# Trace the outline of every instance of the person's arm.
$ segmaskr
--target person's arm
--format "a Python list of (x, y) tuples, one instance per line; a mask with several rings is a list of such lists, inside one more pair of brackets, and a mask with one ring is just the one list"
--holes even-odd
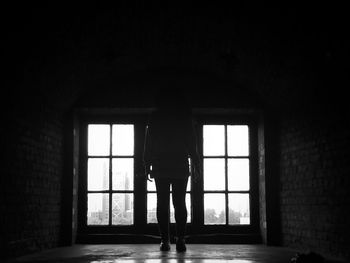
[(147, 125), (145, 129), (145, 140), (144, 147), (143, 158), (144, 174), (148, 181), (150, 176), (151, 170), (151, 164), (152, 166), (151, 157), (152, 159), (151, 152), (151, 142), (149, 125)]
[(194, 125), (193, 121), (191, 121), (190, 124), (190, 129), (189, 144), (189, 148), (191, 159), (192, 169), (195, 182), (196, 181), (198, 180), (202, 173), (202, 164), (200, 156), (198, 150), (198, 143)]

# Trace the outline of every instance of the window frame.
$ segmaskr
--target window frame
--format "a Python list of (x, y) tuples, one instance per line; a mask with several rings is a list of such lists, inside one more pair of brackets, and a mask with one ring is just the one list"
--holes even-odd
[[(136, 112), (116, 113), (88, 111), (79, 114), (78, 118), (79, 128), (79, 164), (78, 202), (77, 206), (78, 210), (77, 228), (78, 226), (78, 236), (102, 234), (145, 235), (158, 235), (158, 227), (156, 223), (147, 223), (147, 196), (148, 192), (146, 180), (141, 179), (143, 173), (142, 158), (144, 142), (144, 135), (149, 113), (152, 109), (142, 110)], [(134, 225), (87, 225), (86, 213), (87, 211), (87, 195), (85, 191), (87, 188), (87, 161), (84, 161), (84, 152), (87, 156), (87, 124), (105, 124), (107, 123), (126, 124), (134, 124), (134, 217)], [(260, 232), (259, 221), (258, 153), (257, 126), (257, 116), (253, 114), (244, 114), (240, 113), (236, 114), (218, 112), (217, 114), (211, 114), (198, 112), (194, 111), (195, 129), (197, 136), (198, 148), (201, 158), (203, 158), (203, 139), (201, 135), (203, 134), (203, 125), (207, 124), (230, 125), (248, 125), (249, 129), (249, 147), (250, 157), (249, 161), (250, 181), (250, 225), (204, 225), (204, 203), (203, 176), (195, 184), (190, 176), (191, 184), (190, 194), (192, 210), (187, 212), (191, 213), (191, 222), (187, 224), (187, 235), (193, 236), (219, 234), (255, 234)], [(174, 232), (175, 227), (172, 223), (170, 227)]]
[[(254, 234), (259, 233), (260, 229), (259, 223), (259, 200), (258, 155), (258, 115), (253, 112), (251, 113), (216, 111), (210, 112), (210, 110), (198, 110), (195, 115), (196, 123), (196, 130), (199, 152), (203, 164), (203, 125), (247, 125), (249, 132), (249, 159), (250, 197), (250, 224), (237, 225), (223, 224), (204, 224), (204, 192), (226, 192), (227, 181), (223, 191), (204, 191), (204, 177), (202, 176), (195, 187), (193, 187), (193, 202), (199, 203), (200, 205), (195, 206), (193, 225), (195, 226), (191, 232), (197, 233), (204, 232), (207, 234), (216, 234), (220, 233), (231, 234)], [(225, 169), (225, 182), (227, 179), (227, 169)], [(226, 211), (228, 211), (228, 200), (226, 200)], [(226, 215), (226, 223), (228, 219), (228, 215)]]
[[(204, 226), (211, 225), (224, 225), (228, 226), (245, 225), (251, 225), (249, 224), (229, 224), (230, 217), (229, 212), (229, 194), (248, 194), (249, 198), (249, 203), (251, 202), (250, 198), (251, 194), (250, 179), (250, 169), (249, 172), (249, 190), (228, 190), (228, 164), (230, 159), (247, 159), (249, 162), (249, 167), (250, 165), (251, 159), (250, 155), (250, 151), (248, 151), (248, 155), (234, 156), (230, 156), (228, 153), (228, 126), (234, 126), (239, 124), (231, 124), (202, 124), (202, 138), (204, 138), (204, 132), (203, 130), (204, 126), (216, 125), (220, 126), (224, 126), (224, 155), (204, 155), (204, 152), (201, 156), (204, 165), (205, 160), (222, 159), (224, 160), (224, 190), (204, 190), (204, 176), (203, 179), (203, 199), (206, 194), (223, 194), (225, 197), (225, 222), (222, 224), (206, 224), (204, 220)], [(248, 148), (250, 148), (250, 144), (249, 137), (250, 129), (249, 125), (243, 124), (238, 125), (247, 126), (248, 128)], [(249, 204), (249, 212), (251, 212), (251, 207)], [(203, 169), (204, 172), (204, 166)]]
[[(133, 184), (132, 190), (113, 190), (113, 163), (114, 159), (133, 159), (133, 164), (135, 160), (135, 152), (131, 155), (117, 155), (113, 154), (112, 141), (113, 143), (113, 125), (125, 124), (130, 125), (134, 125), (128, 122), (112, 122), (96, 123), (92, 122), (94, 123), (89, 123), (84, 127), (87, 139), (88, 142), (88, 129), (89, 125), (109, 125), (109, 153), (106, 155), (91, 155), (86, 151), (82, 153), (83, 162), (88, 166), (89, 160), (92, 159), (108, 159), (109, 166), (108, 173), (108, 190), (88, 190), (88, 184), (86, 184), (85, 195), (89, 196), (89, 194), (108, 194), (108, 198), (109, 202), (108, 207), (108, 223), (101, 225), (94, 225), (83, 222), (88, 226), (97, 226), (95, 227), (104, 226), (117, 226), (113, 224), (113, 194), (133, 194), (134, 197), (134, 186)], [(88, 178), (88, 169), (85, 170), (86, 178)], [(134, 225), (134, 217), (133, 219), (133, 223), (128, 226)], [(133, 168), (136, 167), (134, 163)], [(133, 205), (133, 211), (135, 208)], [(134, 184), (134, 179), (132, 183)], [(134, 177), (135, 171), (133, 175)], [(135, 127), (132, 128), (135, 129)], [(86, 210), (87, 213), (87, 207)]]
[[(147, 117), (147, 113), (138, 113), (128, 112), (119, 114), (97, 113), (88, 111), (80, 114), (79, 119), (79, 128), (80, 132), (79, 141), (79, 172), (78, 195), (78, 241), (80, 236), (92, 234), (136, 234), (142, 232), (145, 226), (144, 221), (146, 213), (142, 207), (145, 207), (146, 202), (142, 202), (142, 196), (145, 192), (145, 187), (140, 182), (140, 178), (143, 169), (142, 164), (142, 160), (144, 133), (144, 128), (146, 124)], [(134, 124), (134, 186), (132, 191), (128, 190), (114, 190), (111, 188), (106, 191), (90, 191), (94, 192), (127, 193), (133, 193), (134, 199), (134, 217), (133, 224), (129, 225), (87, 225), (87, 196), (88, 192), (87, 185), (87, 161), (89, 157), (87, 149), (88, 145), (88, 124), (109, 124), (112, 131), (112, 124)], [(110, 155), (102, 158), (110, 158), (111, 163), (114, 158), (122, 157), (118, 155)], [(109, 223), (111, 223), (111, 214), (113, 209), (109, 209)], [(112, 175), (111, 171), (112, 167), (110, 164), (109, 171), (109, 180)], [(112, 150), (111, 145), (112, 141), (110, 137), (110, 154)], [(109, 204), (110, 208), (112, 201), (110, 197)], [(125, 158), (130, 158), (130, 156), (125, 156)]]

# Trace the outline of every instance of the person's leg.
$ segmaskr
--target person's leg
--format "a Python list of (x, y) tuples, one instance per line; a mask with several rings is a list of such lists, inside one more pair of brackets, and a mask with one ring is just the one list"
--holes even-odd
[(186, 200), (186, 190), (188, 181), (188, 177), (187, 177), (183, 179), (174, 179), (172, 182), (172, 196), (175, 213), (176, 226), (177, 238), (177, 250), (180, 251), (185, 251), (186, 249), (184, 238), (186, 230), (187, 217)]
[(170, 184), (169, 180), (165, 179), (155, 179), (156, 190), (157, 194), (157, 217), (159, 230), (161, 237), (161, 247), (160, 249), (165, 251), (170, 249), (169, 242), (170, 244), (169, 227), (169, 212), (170, 190)]

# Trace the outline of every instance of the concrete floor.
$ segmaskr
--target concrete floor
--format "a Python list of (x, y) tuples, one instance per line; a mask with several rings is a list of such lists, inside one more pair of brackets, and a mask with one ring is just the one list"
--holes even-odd
[(291, 259), (297, 252), (290, 249), (275, 247), (269, 247), (262, 245), (226, 245), (192, 244), (187, 244), (187, 252), (183, 253), (177, 253), (173, 243), (170, 252), (160, 252), (157, 244), (149, 244), (109, 245), (75, 245), (71, 247), (65, 247), (48, 250), (39, 253), (26, 256), (17, 259), (12, 262), (21, 263), (31, 263), (35, 262), (44, 263), (55, 263), (59, 262), (68, 263), (103, 263), (126, 262), (132, 263), (141, 262), (149, 263), (154, 262), (200, 262), (205, 263), (214, 262), (212, 263), (221, 262), (250, 263), (257, 262), (262, 263), (266, 262), (273, 263), (289, 263)]

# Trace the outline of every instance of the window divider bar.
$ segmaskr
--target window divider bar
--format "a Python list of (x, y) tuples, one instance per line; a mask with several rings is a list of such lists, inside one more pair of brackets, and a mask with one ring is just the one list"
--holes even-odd
[(229, 193), (227, 194), (236, 193), (244, 193), (249, 194), (250, 192), (250, 190), (226, 190), (228, 191), (224, 190), (207, 190), (203, 191), (205, 194), (216, 193), (222, 193), (220, 194)]
[(111, 155), (112, 158), (135, 158), (135, 156), (133, 155)]
[(87, 155), (87, 158), (133, 158), (136, 156), (132, 155), (97, 155), (99, 156), (95, 155), (97, 156), (93, 155)]
[(224, 134), (225, 132), (225, 158), (224, 156), (225, 160), (225, 203), (226, 215), (225, 219), (226, 221), (226, 225), (228, 225), (229, 221), (228, 216), (229, 218), (229, 212), (228, 195), (228, 159), (227, 157), (228, 153), (228, 149), (227, 143), (228, 145), (227, 136), (227, 125), (225, 125)]
[(111, 190), (110, 192), (114, 194), (115, 193), (119, 193), (132, 194), (135, 192), (131, 190)]
[(110, 191), (108, 190), (88, 190), (87, 192), (88, 194), (97, 193), (110, 193)]
[(134, 191), (130, 190), (90, 190), (88, 191), (86, 192), (91, 194), (92, 193), (134, 193)]
[(112, 225), (112, 189), (113, 185), (112, 178), (112, 157), (111, 159), (112, 153), (112, 125), (110, 122), (110, 142), (109, 165), (109, 223), (107, 224)]
[(202, 157), (203, 158), (220, 158), (235, 159), (249, 159), (250, 157), (249, 155), (245, 156), (235, 156), (221, 155), (211, 156), (207, 155)]

